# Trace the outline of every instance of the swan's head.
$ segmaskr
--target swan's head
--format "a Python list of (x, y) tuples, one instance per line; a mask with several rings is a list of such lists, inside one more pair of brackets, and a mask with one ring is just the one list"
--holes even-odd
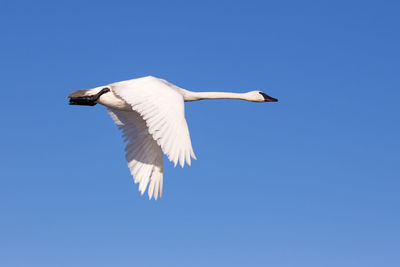
[(250, 101), (257, 102), (278, 102), (278, 99), (271, 97), (263, 92), (261, 91), (252, 91), (248, 93), (249, 95)]

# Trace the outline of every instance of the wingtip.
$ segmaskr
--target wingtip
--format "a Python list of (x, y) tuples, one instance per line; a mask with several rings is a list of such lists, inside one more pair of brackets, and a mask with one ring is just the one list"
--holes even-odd
[(197, 160), (196, 154), (195, 156), (193, 149), (192, 151), (191, 149), (190, 153), (191, 157), (195, 160)]
[(155, 201), (157, 201), (159, 197), (160, 199), (162, 197), (162, 193), (159, 194), (149, 195), (149, 200), (152, 200), (153, 197)]

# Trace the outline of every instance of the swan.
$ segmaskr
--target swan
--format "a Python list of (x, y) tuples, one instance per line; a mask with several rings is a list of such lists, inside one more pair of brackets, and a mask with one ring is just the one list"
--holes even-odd
[(254, 91), (243, 93), (213, 92), (193, 92), (179, 87), (165, 80), (151, 76), (138, 78), (114, 83), (87, 90), (83, 89), (72, 92), (68, 97), (70, 105), (84, 105), (93, 106), (98, 103), (104, 105), (117, 126), (122, 131), (124, 139), (127, 163), (135, 183), (139, 183), (139, 190), (142, 196), (148, 187), (148, 199), (161, 197), (163, 188), (163, 152), (175, 166), (179, 163), (183, 167), (185, 163), (190, 166), (191, 158), (196, 159), (192, 146), (188, 127), (184, 113), (184, 102), (195, 101), (205, 99), (238, 99), (255, 102), (277, 102), (278, 100), (260, 91)]

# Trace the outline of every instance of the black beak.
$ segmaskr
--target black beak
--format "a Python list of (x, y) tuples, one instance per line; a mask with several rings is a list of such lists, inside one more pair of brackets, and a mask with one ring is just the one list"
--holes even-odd
[(267, 102), (278, 102), (278, 99), (271, 97), (266, 94), (262, 92), (259, 93), (264, 97), (264, 101)]

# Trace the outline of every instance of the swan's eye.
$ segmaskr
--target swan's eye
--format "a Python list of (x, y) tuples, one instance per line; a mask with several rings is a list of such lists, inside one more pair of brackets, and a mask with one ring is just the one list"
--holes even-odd
[(278, 102), (278, 99), (271, 97), (266, 94), (262, 92), (258, 92), (264, 97), (264, 101), (267, 102)]

